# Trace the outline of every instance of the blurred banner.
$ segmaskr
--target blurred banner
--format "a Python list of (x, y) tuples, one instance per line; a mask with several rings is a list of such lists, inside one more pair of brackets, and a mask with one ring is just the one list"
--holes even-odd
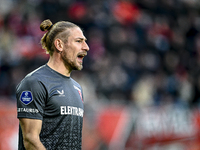
[(8, 99), (1, 99), (0, 104), (0, 150), (17, 150), (18, 136), (18, 129), (19, 125), (17, 117), (17, 113), (16, 104), (12, 102)]
[[(97, 131), (90, 132), (90, 135), (97, 132), (99, 137), (94, 137), (100, 141), (96, 145), (96, 147), (88, 147), (84, 145), (84, 150), (90, 150), (94, 149), (105, 150), (200, 150), (200, 114), (199, 110), (192, 110), (187, 108), (177, 107), (172, 105), (161, 107), (157, 107), (153, 106), (139, 109), (139, 108), (129, 106), (119, 105), (111, 105), (103, 106), (102, 109), (98, 109), (96, 116), (91, 117), (91, 114), (86, 116), (87, 120), (96, 117), (96, 123), (93, 122), (91, 128), (95, 128)], [(88, 138), (85, 135), (84, 138)], [(86, 142), (82, 144), (87, 144)]]
[[(86, 104), (84, 120), (83, 133), (83, 150), (200, 150), (200, 110), (192, 110), (185, 108), (171, 106), (138, 108), (131, 106), (115, 104), (106, 104), (100, 103), (94, 106)], [(18, 129), (19, 123), (17, 117), (16, 104), (7, 100), (2, 100), (0, 103), (0, 150), (17, 150), (18, 138)]]

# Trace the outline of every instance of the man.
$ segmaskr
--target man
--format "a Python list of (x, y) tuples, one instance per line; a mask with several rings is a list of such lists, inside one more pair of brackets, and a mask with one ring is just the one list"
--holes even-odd
[(18, 116), (20, 124), (19, 129), (19, 150), (58, 150), (62, 149), (69, 150), (67, 149), (81, 150), (83, 111), (84, 113), (82, 90), (80, 85), (70, 77), (71, 70), (81, 70), (82, 68), (83, 59), (87, 54), (89, 48), (86, 43), (86, 39), (80, 27), (72, 23), (64, 21), (60, 21), (53, 25), (50, 20), (44, 20), (39, 27), (43, 31), (47, 31), (42, 38), (41, 41), (42, 46), (50, 56), (48, 63), (44, 65), (27, 75), (19, 84), (16, 89), (17, 106)]

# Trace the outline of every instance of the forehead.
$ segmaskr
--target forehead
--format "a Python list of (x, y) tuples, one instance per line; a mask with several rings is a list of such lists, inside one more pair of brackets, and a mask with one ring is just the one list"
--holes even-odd
[(70, 31), (70, 33), (69, 38), (73, 39), (80, 38), (86, 39), (82, 31), (79, 27), (75, 27), (74, 29), (73, 27)]

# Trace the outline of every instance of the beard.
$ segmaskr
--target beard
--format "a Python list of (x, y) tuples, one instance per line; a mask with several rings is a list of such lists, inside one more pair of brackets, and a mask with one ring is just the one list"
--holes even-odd
[(76, 62), (76, 60), (73, 61), (73, 60), (67, 57), (67, 54), (65, 50), (63, 51), (62, 51), (61, 55), (63, 62), (65, 66), (69, 71), (76, 70), (82, 70), (83, 66), (82, 65), (78, 65)]

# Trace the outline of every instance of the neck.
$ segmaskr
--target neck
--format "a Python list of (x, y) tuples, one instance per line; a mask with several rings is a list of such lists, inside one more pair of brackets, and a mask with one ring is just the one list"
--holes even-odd
[(66, 67), (63, 62), (61, 58), (59, 57), (53, 57), (51, 55), (47, 64), (49, 67), (59, 73), (68, 77), (70, 77), (70, 75), (71, 71), (67, 68)]

